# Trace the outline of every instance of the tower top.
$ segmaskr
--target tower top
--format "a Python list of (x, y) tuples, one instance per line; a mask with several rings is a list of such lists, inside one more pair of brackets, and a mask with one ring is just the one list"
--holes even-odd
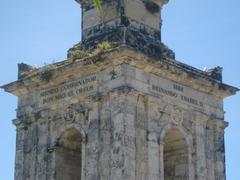
[(161, 10), (164, 4), (168, 3), (168, 0), (101, 0), (102, 10), (103, 8), (103, 13), (101, 14), (98, 12), (93, 3), (93, 0), (75, 0), (80, 4), (82, 8), (82, 41), (81, 46), (86, 49), (90, 49), (95, 47), (98, 42), (104, 41), (108, 41), (113, 42), (117, 44), (124, 44), (129, 46), (138, 50), (144, 51), (145, 53), (159, 57), (164, 57), (174, 59), (174, 53), (165, 46), (161, 41), (161, 26), (162, 22), (161, 15)]

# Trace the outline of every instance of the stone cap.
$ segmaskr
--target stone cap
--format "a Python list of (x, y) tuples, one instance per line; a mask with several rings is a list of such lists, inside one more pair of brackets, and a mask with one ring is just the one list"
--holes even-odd
[[(168, 0), (141, 0), (145, 2), (145, 3), (149, 3), (153, 2), (157, 4), (161, 7), (165, 4), (166, 4), (170, 1)], [(74, 0), (77, 2), (82, 5), (85, 4), (93, 4), (93, 0)], [(107, 1), (113, 1), (111, 0), (101, 0), (102, 2)]]
[(169, 48), (161, 41), (161, 26), (162, 22), (161, 13), (161, 7), (169, 1), (167, 0), (101, 0), (103, 12), (103, 14), (99, 13), (96, 9), (93, 4), (93, 0), (75, 0), (82, 5), (82, 41), (79, 46), (85, 50), (90, 50), (94, 48), (103, 41), (108, 41), (118, 45), (126, 45), (137, 50), (158, 58), (169, 58), (173, 60), (175, 59), (175, 53)]

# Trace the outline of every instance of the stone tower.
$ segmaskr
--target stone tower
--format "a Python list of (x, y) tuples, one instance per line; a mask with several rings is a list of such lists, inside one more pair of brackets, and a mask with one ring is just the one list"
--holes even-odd
[(228, 124), (224, 120), (223, 99), (236, 93), (239, 89), (222, 83), (222, 69), (218, 67), (207, 71), (202, 71), (176, 61), (174, 53), (161, 42), (161, 9), (168, 0), (102, 0), (103, 13), (101, 17), (94, 7), (91, 0), (77, 0), (82, 8), (82, 42), (76, 45), (68, 51), (68, 59), (64, 61), (37, 68), (24, 64), (19, 64), (19, 71), (18, 80), (4, 86), (4, 90), (18, 96), (17, 118), (13, 121), (17, 128), (15, 174), (15, 180), (225, 180), (224, 130)]

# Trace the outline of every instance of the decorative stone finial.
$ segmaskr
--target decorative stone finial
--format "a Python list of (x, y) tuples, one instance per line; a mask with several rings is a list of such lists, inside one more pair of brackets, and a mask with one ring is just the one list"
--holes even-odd
[(219, 80), (221, 83), (222, 81), (222, 74), (223, 68), (218, 66), (214, 68), (206, 69), (205, 71), (208, 75), (214, 79)]
[(18, 63), (18, 77), (19, 79), (22, 78), (28, 74), (28, 72), (29, 72), (34, 69), (36, 69), (32, 66), (28, 65), (24, 63), (20, 63), (19, 65)]

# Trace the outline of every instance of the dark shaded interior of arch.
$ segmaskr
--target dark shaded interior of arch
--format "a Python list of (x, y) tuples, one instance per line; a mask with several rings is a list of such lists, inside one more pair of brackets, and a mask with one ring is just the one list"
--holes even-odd
[(63, 134), (59, 140), (59, 147), (56, 152), (56, 156), (55, 173), (56, 180), (81, 180), (81, 165), (82, 167), (81, 160), (81, 151), (82, 141), (81, 134), (75, 129), (69, 129)]
[(187, 145), (185, 139), (179, 130), (174, 128), (169, 130), (168, 131), (165, 136), (164, 141), (164, 180), (187, 180), (188, 178), (188, 160)]

